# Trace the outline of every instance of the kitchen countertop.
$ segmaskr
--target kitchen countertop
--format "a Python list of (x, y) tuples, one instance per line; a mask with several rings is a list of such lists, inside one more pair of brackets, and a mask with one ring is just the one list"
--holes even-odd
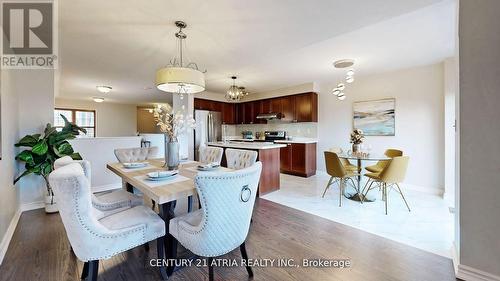
[(286, 147), (286, 145), (285, 144), (281, 144), (262, 142), (237, 142), (234, 141), (230, 142), (211, 142), (205, 143), (210, 146), (215, 146), (229, 148), (245, 149), (254, 150), (269, 149), (273, 149), (277, 148)]

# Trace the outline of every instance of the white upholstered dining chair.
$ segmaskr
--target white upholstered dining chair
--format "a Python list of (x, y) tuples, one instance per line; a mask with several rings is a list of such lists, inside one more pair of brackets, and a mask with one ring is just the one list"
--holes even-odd
[[(143, 204), (143, 199), (141, 196), (135, 195), (122, 189), (118, 189), (97, 194), (91, 193), (91, 199), (93, 207), (96, 209), (95, 214), (99, 217), (104, 217), (131, 207), (138, 206)], [(58, 159), (54, 163), (54, 170), (70, 164), (77, 163), (82, 167), (84, 174), (89, 182), (91, 182), (91, 166), (89, 161), (83, 160), (73, 160), (69, 155)]]
[(221, 164), (221, 162), (223, 155), (224, 150), (220, 147), (216, 147), (207, 146), (203, 147), (200, 147), (199, 152), (199, 161), (206, 164), (215, 163)]
[[(59, 212), (67, 234), (68, 239), (77, 258), (85, 263), (82, 272), (82, 279), (93, 281), (97, 280), (99, 260), (108, 258), (153, 240), (157, 239), (158, 251), (159, 258), (164, 258), (164, 245), (163, 238), (165, 234), (165, 223), (156, 213), (144, 206), (136, 206), (102, 218), (96, 217), (91, 198), (90, 184), (84, 173), (81, 165), (77, 163), (72, 163), (54, 170), (49, 177), (49, 181), (58, 199)], [(166, 270), (163, 266), (160, 270), (163, 278), (166, 278)]]
[(147, 160), (156, 156), (158, 151), (158, 147), (138, 147), (136, 148), (130, 148), (116, 149), (115, 148), (114, 153), (116, 157), (120, 163), (134, 162), (138, 162)]
[[(199, 174), (194, 178), (195, 186), (201, 201), (202, 209), (171, 219), (169, 226), (169, 233), (186, 248), (196, 255), (208, 258), (209, 272), (209, 281), (213, 280), (213, 268), (211, 264), (214, 257), (221, 256), (239, 247), (244, 260), (248, 260), (245, 245), (245, 241), (248, 234), (262, 167), (261, 162), (257, 162), (250, 167), (232, 172), (210, 172)], [(251, 278), (253, 274), (251, 267), (247, 266), (247, 272)]]
[(225, 151), (227, 167), (228, 168), (237, 170), (249, 167), (253, 165), (256, 161), (258, 153), (255, 151), (247, 150), (233, 149), (227, 148)]

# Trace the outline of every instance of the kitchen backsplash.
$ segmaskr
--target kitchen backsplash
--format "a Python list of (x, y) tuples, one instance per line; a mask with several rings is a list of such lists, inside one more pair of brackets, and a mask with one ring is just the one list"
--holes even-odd
[(226, 136), (241, 136), (241, 131), (252, 131), (255, 137), (255, 132), (274, 131), (282, 130), (287, 132), (287, 135), (294, 137), (317, 138), (317, 123), (277, 123), (259, 124), (231, 125), (226, 125)]

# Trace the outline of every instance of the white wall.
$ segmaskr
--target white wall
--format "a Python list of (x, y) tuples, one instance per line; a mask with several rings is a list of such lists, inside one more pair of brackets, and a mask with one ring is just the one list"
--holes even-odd
[(129, 104), (122, 104), (106, 102), (100, 103), (96, 103), (92, 101), (76, 100), (56, 98), (55, 103), (56, 107), (94, 110), (96, 111), (97, 124), (96, 122), (97, 137), (107, 137), (130, 136), (136, 135), (137, 131), (137, 105)]
[(19, 137), (18, 130), (18, 97), (16, 96), (12, 87), (12, 78), (9, 71), (1, 71), (0, 112), (1, 144), (2, 156), (0, 162), (0, 253), (0, 264), (6, 249), (8, 240), (11, 238), (7, 231), (19, 207), (19, 186), (13, 186), (13, 180), (17, 174), (15, 155), (18, 150), (13, 147)]
[[(17, 71), (12, 71), (14, 94), (18, 96), (19, 100), (18, 106), (19, 122), (19, 135), (22, 137), (27, 134), (42, 133), (47, 123), (53, 123), (54, 93), (54, 70), (19, 70)], [(21, 198), (21, 204), (25, 204), (42, 201), (46, 191), (45, 183), (41, 177), (36, 175), (32, 175), (23, 178), (20, 182)]]
[(444, 61), (444, 86), (445, 90), (444, 95), (444, 137), (445, 145), (444, 149), (445, 157), (445, 199), (449, 202), (450, 206), (454, 206), (455, 188), (455, 156), (456, 150), (455, 143), (456, 135), (455, 131), (456, 109), (456, 97), (458, 89), (458, 75), (455, 58), (450, 58)]
[(410, 163), (405, 183), (427, 189), (432, 192), (442, 192), (444, 185), (444, 152), (443, 114), (444, 108), (443, 63), (369, 76), (358, 76), (355, 82), (346, 89), (347, 100), (339, 101), (330, 92), (335, 85), (319, 85), (319, 111), (318, 134), (319, 139), (318, 148), (318, 170), (325, 170), (323, 151), (334, 146), (349, 148), (349, 135), (352, 130), (352, 109), (353, 101), (362, 101), (386, 98), (396, 98), (396, 125), (395, 136), (378, 136), (366, 137), (365, 143), (372, 145), (372, 153), (383, 153), (386, 148), (398, 148), (403, 150), (405, 154), (410, 156)]
[(460, 231), (458, 277), (467, 280), (480, 280), (466, 275), (477, 271), (490, 278), (485, 280), (500, 280), (500, 225), (499, 221), (500, 209), (500, 127), (499, 123), (500, 115), (500, 54), (498, 46), (500, 46), (500, 34), (498, 30), (500, 23), (500, 1), (496, 0), (468, 1), (461, 0), (460, 5), (459, 18), (460, 74), (459, 103), (460, 107), (459, 122), (459, 174), (459, 201)]

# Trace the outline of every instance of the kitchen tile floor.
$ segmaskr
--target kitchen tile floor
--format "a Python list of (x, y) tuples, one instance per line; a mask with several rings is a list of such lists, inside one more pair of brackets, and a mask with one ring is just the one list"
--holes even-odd
[(408, 212), (402, 199), (398, 193), (391, 191), (388, 196), (388, 216), (384, 211), (384, 203), (381, 199), (381, 194), (377, 189), (371, 190), (369, 196), (377, 201), (362, 204), (342, 197), (342, 207), (338, 207), (339, 199), (339, 192), (338, 185), (334, 184), (327, 192), (324, 198), (320, 198), (329, 179), (327, 175), (320, 174), (309, 178), (305, 178), (281, 174), (281, 190), (265, 195), (262, 198), (343, 224), (402, 243), (424, 250), (447, 257), (451, 257), (451, 250), (453, 241), (454, 225), (453, 215), (449, 211), (447, 203), (439, 196), (405, 189), (402, 184), (403, 191), (412, 211)]

